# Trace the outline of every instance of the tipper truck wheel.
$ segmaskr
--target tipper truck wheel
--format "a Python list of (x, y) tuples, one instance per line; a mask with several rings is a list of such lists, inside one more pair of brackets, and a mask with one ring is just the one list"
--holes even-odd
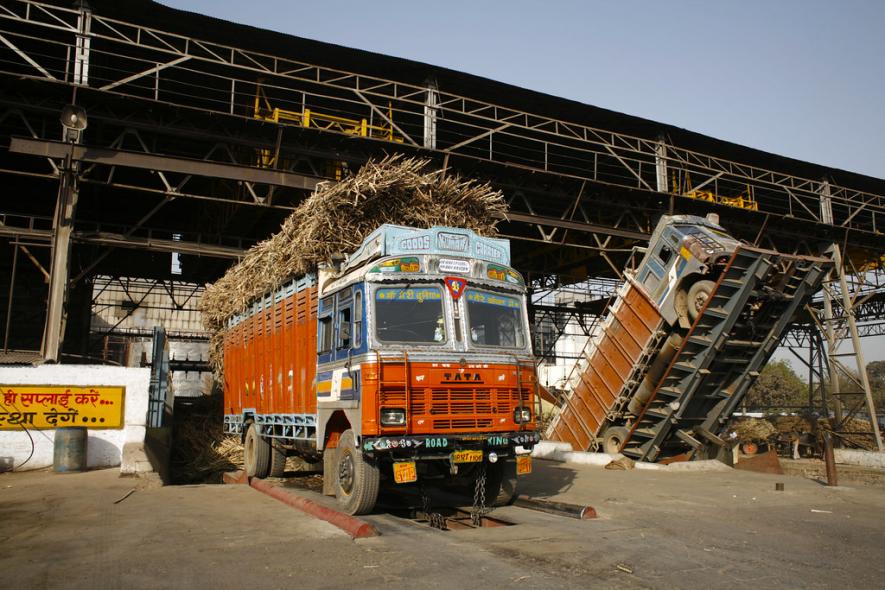
[(626, 427), (613, 426), (606, 429), (603, 435), (602, 447), (604, 452), (610, 455), (617, 455), (620, 451), (621, 447), (628, 436), (629, 432)]
[(715, 283), (710, 280), (699, 280), (692, 285), (689, 290), (687, 296), (687, 306), (690, 319), (694, 322), (706, 304), (709, 297), (715, 288)]
[(377, 465), (368, 462), (357, 448), (354, 434), (352, 430), (347, 430), (341, 436), (338, 443), (335, 463), (337, 476), (336, 497), (344, 511), (352, 515), (366, 514), (373, 509), (377, 499), (379, 488), (379, 470)]
[(263, 478), (267, 477), (270, 467), (271, 447), (267, 440), (262, 438), (256, 425), (252, 422), (248, 428), (246, 433), (244, 447), (244, 458), (245, 468), (247, 476), (252, 477)]

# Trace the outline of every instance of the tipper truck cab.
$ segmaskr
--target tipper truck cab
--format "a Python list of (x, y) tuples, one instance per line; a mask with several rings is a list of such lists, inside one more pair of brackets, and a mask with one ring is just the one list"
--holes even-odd
[(355, 515), (372, 511), (380, 485), (434, 480), (469, 486), (479, 479), (490, 502), (507, 503), (515, 497), (517, 475), (531, 471), (530, 451), (537, 441), (535, 405), (537, 382), (531, 348), (523, 277), (510, 266), (509, 241), (479, 236), (469, 230), (444, 227), (425, 229), (384, 225), (369, 235), (341, 265), (296, 278), (228, 320), (224, 338), (225, 431), (244, 437), (246, 472), (252, 477), (282, 476), (287, 454), (323, 462), (324, 492), (335, 494), (344, 510)]
[(684, 215), (664, 216), (656, 227), (638, 265), (625, 273), (625, 280), (574, 371), (570, 391), (546, 431), (547, 438), (568, 442), (577, 450), (597, 450), (647, 461), (727, 455), (727, 443), (718, 435), (773, 352), (792, 319), (818, 289), (832, 263), (828, 258), (780, 253), (742, 243), (727, 234), (715, 219)]
[(645, 254), (634, 272), (634, 278), (656, 305), (667, 324), (671, 326), (678, 323), (681, 328), (688, 329), (704, 305), (715, 284), (715, 280), (740, 243), (730, 236), (712, 219), (686, 215), (663, 216), (652, 235), (648, 247), (639, 250)]

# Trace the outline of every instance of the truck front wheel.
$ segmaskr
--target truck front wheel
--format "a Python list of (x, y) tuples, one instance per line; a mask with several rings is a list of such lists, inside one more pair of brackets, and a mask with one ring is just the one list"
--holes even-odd
[(270, 468), (271, 448), (270, 444), (264, 439), (261, 436), (257, 426), (252, 422), (247, 429), (244, 444), (244, 460), (246, 473), (248, 477), (266, 478)]
[(517, 494), (517, 484), (516, 461), (514, 458), (502, 459), (495, 463), (488, 463), (486, 470), (486, 499), (493, 506), (504, 506), (512, 504), (516, 500)]
[(689, 317), (693, 323), (707, 303), (707, 301), (715, 288), (715, 283), (710, 280), (701, 280), (694, 283), (690, 288), (687, 295), (687, 304)]
[(366, 514), (373, 509), (378, 496), (379, 484), (379, 469), (376, 465), (366, 460), (363, 455), (356, 447), (355, 435), (352, 430), (347, 430), (340, 437), (337, 448), (335, 465), (337, 477), (336, 490), (336, 497), (345, 512), (352, 515)]

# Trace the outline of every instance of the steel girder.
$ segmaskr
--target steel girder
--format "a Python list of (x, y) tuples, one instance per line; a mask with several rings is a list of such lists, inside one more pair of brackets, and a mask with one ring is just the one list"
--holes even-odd
[(0, 68), (6, 73), (55, 83), (87, 85), (104, 92), (242, 117), (254, 116), (250, 110), (258, 81), (279, 105), (294, 110), (313, 108), (336, 115), (372, 119), (392, 126), (405, 146), (423, 147), (429, 92), (432, 96), (435, 152), (552, 173), (563, 177), (609, 183), (616, 186), (652, 192), (661, 189), (661, 163), (673, 178), (690, 175), (722, 196), (751, 187), (762, 211), (864, 232), (876, 232), (885, 209), (883, 196), (836, 185), (826, 179), (804, 178), (685, 149), (659, 138), (650, 139), (609, 131), (452, 94), (441, 88), (416, 85), (349, 72), (162, 31), (77, 10), (24, 1), (0, 7), (0, 39), (12, 53)]

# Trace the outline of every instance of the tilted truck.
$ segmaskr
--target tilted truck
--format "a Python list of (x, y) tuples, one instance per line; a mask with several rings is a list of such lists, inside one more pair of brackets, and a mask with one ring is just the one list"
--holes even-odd
[(255, 301), (246, 311), (228, 319), (223, 344), (225, 431), (243, 437), (247, 475), (255, 477), (282, 476), (287, 454), (323, 463), (324, 493), (335, 494), (343, 509), (352, 514), (369, 513), (375, 504), (380, 485), (430, 481), (480, 486), (490, 502), (507, 503), (515, 497), (517, 475), (531, 472), (530, 450), (538, 440), (534, 409), (537, 383), (531, 348), (523, 277), (510, 267), (509, 241), (478, 236), (470, 230), (441, 227), (422, 229), (384, 225), (372, 233), (340, 266), (301, 276)]
[(716, 220), (686, 215), (662, 216), (637, 267), (626, 272), (626, 279), (575, 371), (570, 391), (546, 431), (546, 438), (569, 442), (575, 450), (600, 450), (612, 454), (620, 452), (634, 459), (652, 461), (688, 458), (724, 457), (729, 445), (718, 435), (773, 352), (792, 319), (819, 288), (832, 263), (828, 258), (785, 254), (750, 246), (730, 237)]

